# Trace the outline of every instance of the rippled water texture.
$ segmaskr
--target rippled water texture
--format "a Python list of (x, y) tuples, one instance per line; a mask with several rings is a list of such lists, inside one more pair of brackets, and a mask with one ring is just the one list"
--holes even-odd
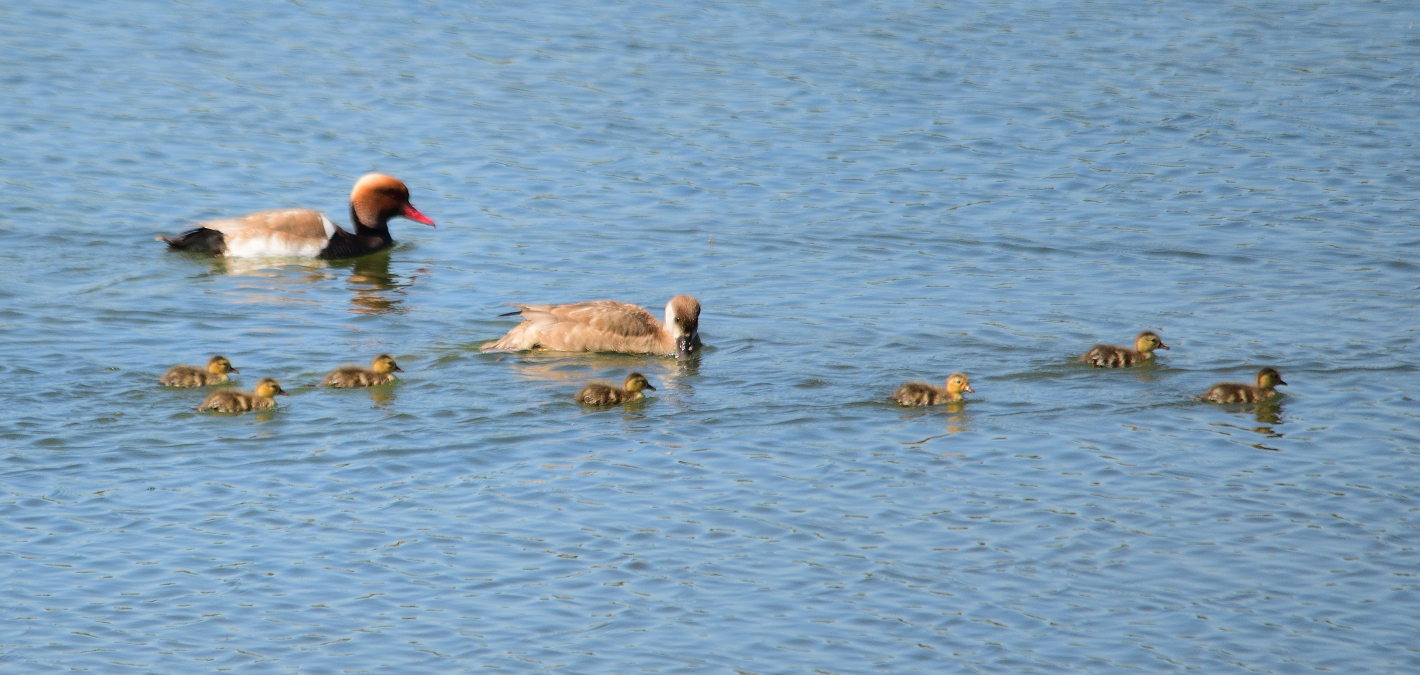
[[(0, 3), (0, 672), (421, 672), (511, 671), (772, 673), (955, 672), (1420, 673), (1420, 425), (1416, 408), (1420, 11), (1413, 3), (1173, 2), (610, 3), (74, 2)], [(396, 220), (392, 252), (340, 263), (217, 261), (167, 252), (153, 238), (198, 220), (298, 205), (346, 220), (349, 185), (372, 169), (402, 177), (437, 229)], [(659, 310), (677, 292), (700, 298), (705, 351), (692, 362), (603, 355), (488, 355), (477, 348), (515, 325), (503, 303), (619, 298)], [(153, 384), (172, 363), (200, 363), (215, 352), (232, 358), (244, 388), (273, 375), (292, 393), (276, 411), (228, 417), (193, 413), (203, 393)], [(1097, 342), (1127, 343), (1140, 329), (1158, 330), (1173, 349), (1144, 369), (1098, 372), (1069, 359)], [(964, 406), (905, 411), (884, 401), (898, 383), (967, 371), (977, 392)], [(1215, 381), (1246, 379), (1270, 364), (1291, 384), (1275, 406), (1213, 406), (1189, 401)], [(659, 389), (643, 404), (591, 412), (570, 401), (581, 381), (643, 371)], [(385, 351), (407, 371), (398, 384), (365, 392), (315, 388), (325, 371)]]

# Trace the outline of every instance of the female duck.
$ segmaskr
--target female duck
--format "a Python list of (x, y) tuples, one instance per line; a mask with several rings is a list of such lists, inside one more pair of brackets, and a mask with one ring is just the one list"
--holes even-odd
[(515, 351), (539, 348), (549, 350), (674, 355), (679, 359), (689, 358), (693, 350), (701, 345), (698, 333), (699, 302), (691, 296), (682, 295), (671, 298), (665, 309), (665, 322), (658, 321), (650, 312), (636, 305), (607, 300), (558, 305), (515, 305), (525, 320), (497, 341), (483, 346), (482, 351)]
[(169, 369), (159, 380), (160, 385), (179, 387), (198, 387), (223, 383), (229, 381), (228, 373), (240, 373), (232, 365), (228, 359), (220, 355), (214, 355), (209, 361), (205, 369), (184, 365), (176, 365)]
[(232, 413), (242, 413), (254, 410), (267, 410), (275, 407), (274, 395), (288, 395), (281, 387), (277, 381), (271, 378), (262, 378), (257, 384), (254, 392), (249, 393), (230, 389), (223, 389), (210, 394), (197, 409), (199, 412), (214, 411)]
[(904, 406), (914, 406), (935, 405), (954, 402), (959, 402), (963, 400), (962, 392), (975, 393), (971, 387), (967, 376), (962, 373), (954, 373), (946, 379), (945, 388), (938, 388), (922, 382), (910, 382), (901, 386), (892, 395), (890, 399)]
[(633, 371), (625, 377), (624, 388), (618, 388), (607, 382), (593, 382), (586, 385), (575, 394), (575, 400), (580, 403), (597, 406), (616, 405), (644, 398), (643, 390), (655, 390), (644, 375)]
[(350, 217), (354, 233), (341, 229), (321, 212), (305, 209), (291, 209), (259, 212), (240, 217), (197, 223), (189, 230), (175, 237), (158, 237), (172, 248), (232, 257), (290, 257), (332, 259), (355, 257), (390, 247), (394, 243), (387, 227), (391, 218), (402, 217), (431, 226), (436, 224), (410, 204), (408, 187), (400, 181), (387, 175), (372, 173), (360, 178), (354, 186), (350, 198)]
[(1138, 334), (1135, 341), (1135, 349), (1130, 349), (1122, 346), (1098, 345), (1079, 357), (1079, 361), (1099, 368), (1128, 367), (1144, 363), (1154, 358), (1154, 350), (1161, 349), (1170, 350), (1155, 332), (1145, 331)]
[(404, 372), (397, 364), (394, 358), (387, 354), (380, 354), (373, 359), (371, 368), (367, 369), (352, 365), (339, 368), (329, 373), (322, 382), (322, 386), (342, 388), (349, 387), (366, 387), (385, 384), (394, 380), (393, 372)]
[(1217, 383), (1198, 398), (1202, 401), (1216, 403), (1252, 403), (1270, 399), (1277, 395), (1275, 388), (1280, 385), (1288, 385), (1281, 378), (1280, 373), (1273, 368), (1267, 367), (1261, 369), (1256, 376), (1257, 386), (1240, 383)]

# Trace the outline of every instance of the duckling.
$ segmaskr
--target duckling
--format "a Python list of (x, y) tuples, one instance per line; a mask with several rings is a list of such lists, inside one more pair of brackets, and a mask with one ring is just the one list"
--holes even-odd
[(184, 365), (176, 365), (169, 369), (159, 380), (160, 385), (180, 387), (197, 387), (218, 384), (229, 381), (228, 373), (240, 374), (238, 370), (234, 368), (228, 359), (220, 355), (214, 355), (209, 361), (205, 369)]
[(1288, 384), (1281, 379), (1280, 373), (1276, 369), (1269, 367), (1260, 369), (1256, 377), (1257, 385), (1253, 386), (1241, 383), (1222, 383), (1216, 384), (1200, 396), (1199, 400), (1216, 403), (1251, 403), (1270, 399), (1276, 395), (1275, 387)]
[(890, 399), (904, 406), (912, 406), (935, 405), (953, 402), (958, 402), (963, 400), (962, 392), (975, 393), (971, 387), (967, 376), (962, 373), (954, 373), (946, 379), (945, 388), (938, 388), (922, 382), (909, 382), (898, 388), (892, 395)]
[(574, 397), (577, 402), (589, 405), (601, 406), (621, 404), (644, 398), (643, 390), (657, 390), (649, 382), (645, 376), (636, 372), (632, 372), (625, 377), (624, 388), (617, 388), (612, 384), (598, 381), (589, 383), (580, 389)]
[(277, 381), (271, 378), (262, 378), (257, 384), (254, 392), (250, 393), (228, 389), (219, 390), (210, 394), (197, 409), (199, 412), (210, 411), (241, 413), (253, 410), (267, 410), (275, 407), (274, 395), (288, 395), (281, 387)]
[(366, 387), (385, 384), (394, 380), (393, 372), (405, 372), (397, 364), (394, 358), (387, 354), (380, 354), (373, 359), (371, 368), (367, 369), (356, 366), (344, 366), (329, 373), (322, 382), (322, 386), (339, 387)]
[(1153, 358), (1155, 349), (1169, 350), (1158, 335), (1151, 331), (1142, 331), (1135, 339), (1135, 350), (1120, 346), (1098, 345), (1079, 357), (1079, 361), (1099, 368), (1128, 367), (1141, 364)]

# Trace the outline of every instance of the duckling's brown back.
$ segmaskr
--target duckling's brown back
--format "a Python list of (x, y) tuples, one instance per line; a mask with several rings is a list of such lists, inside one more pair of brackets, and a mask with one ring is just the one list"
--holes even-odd
[(577, 402), (589, 405), (612, 405), (619, 404), (629, 399), (630, 393), (605, 382), (593, 382), (586, 385), (577, 392), (574, 398)]
[(322, 383), (323, 386), (338, 387), (368, 387), (388, 383), (394, 379), (393, 374), (381, 374), (374, 371), (356, 366), (346, 366), (335, 370), (328, 374)]
[(898, 388), (893, 394), (890, 399), (904, 406), (915, 406), (934, 405), (944, 393), (931, 385), (920, 382), (910, 382)]
[(1097, 345), (1081, 356), (1077, 360), (1099, 368), (1130, 367), (1145, 360), (1142, 354), (1133, 350), (1123, 347), (1108, 345)]
[(1199, 398), (1203, 400), (1216, 403), (1254, 403), (1269, 398), (1273, 395), (1273, 391), (1249, 385), (1237, 383), (1222, 383), (1213, 386)]
[(159, 383), (164, 386), (187, 387), (198, 387), (225, 382), (230, 378), (224, 373), (213, 373), (193, 366), (177, 365), (168, 370), (160, 379)]

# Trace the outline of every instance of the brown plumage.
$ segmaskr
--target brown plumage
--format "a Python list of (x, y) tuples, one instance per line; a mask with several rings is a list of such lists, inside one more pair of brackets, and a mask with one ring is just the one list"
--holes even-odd
[(1128, 367), (1144, 363), (1152, 359), (1156, 349), (1170, 350), (1156, 333), (1149, 331), (1143, 331), (1136, 337), (1134, 350), (1120, 346), (1098, 345), (1079, 357), (1079, 361), (1101, 368)]
[(1220, 383), (1213, 386), (1198, 398), (1203, 401), (1217, 403), (1253, 403), (1266, 400), (1276, 396), (1276, 386), (1288, 384), (1281, 379), (1280, 373), (1275, 369), (1268, 367), (1260, 370), (1256, 376), (1257, 386), (1240, 383)]
[(176, 365), (169, 369), (159, 380), (159, 385), (179, 387), (198, 387), (222, 383), (229, 381), (228, 373), (239, 373), (225, 357), (217, 355), (210, 359), (205, 369), (186, 365)]
[(329, 373), (322, 382), (322, 386), (337, 387), (366, 387), (385, 384), (394, 380), (393, 372), (404, 372), (397, 364), (393, 357), (387, 354), (380, 354), (374, 358), (370, 369), (352, 365), (339, 368)]
[(512, 351), (534, 349), (674, 355), (681, 359), (688, 358), (701, 343), (698, 334), (699, 302), (692, 297), (681, 295), (670, 299), (665, 310), (665, 322), (658, 321), (650, 312), (636, 305), (606, 300), (559, 305), (516, 305), (525, 320), (497, 341), (483, 346), (482, 351)]
[(655, 390), (643, 374), (632, 372), (625, 377), (624, 388), (618, 388), (608, 382), (593, 382), (586, 385), (579, 390), (574, 397), (577, 402), (595, 406), (615, 405), (632, 401), (644, 397), (643, 390)]
[(199, 412), (210, 411), (233, 413), (242, 413), (254, 410), (264, 410), (274, 408), (276, 404), (274, 399), (275, 395), (287, 395), (276, 380), (269, 378), (264, 378), (258, 381), (254, 392), (246, 392), (229, 389), (218, 390), (209, 395), (197, 409)]
[(945, 388), (938, 388), (924, 382), (910, 382), (899, 387), (892, 395), (890, 399), (904, 406), (913, 406), (936, 405), (946, 403), (963, 401), (962, 392), (975, 393), (971, 387), (967, 376), (962, 373), (954, 373), (946, 379)]
[(305, 209), (290, 209), (259, 212), (240, 217), (196, 223), (193, 228), (175, 237), (158, 237), (172, 248), (233, 257), (294, 257), (331, 259), (358, 256), (391, 246), (393, 242), (388, 229), (388, 221), (396, 216), (433, 226), (434, 222), (410, 205), (408, 188), (400, 181), (390, 176), (371, 173), (358, 180), (352, 190), (350, 201), (351, 220), (354, 233), (341, 229), (321, 212)]

